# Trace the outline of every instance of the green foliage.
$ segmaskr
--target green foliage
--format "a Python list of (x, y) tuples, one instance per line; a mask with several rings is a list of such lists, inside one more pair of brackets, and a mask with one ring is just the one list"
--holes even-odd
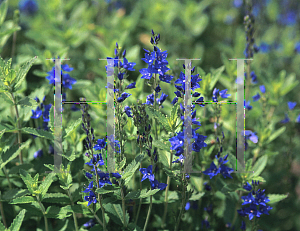
[(125, 186), (128, 185), (128, 184), (133, 176), (135, 172), (138, 168), (140, 164), (143, 160), (145, 158), (144, 154), (141, 154), (139, 155), (125, 168), (124, 173), (122, 176), (122, 179), (125, 180), (124, 186), (125, 184)]
[(5, 229), (4, 225), (0, 222), (0, 231), (16, 231), (20, 230), (23, 220), (25, 216), (26, 210), (24, 209), (20, 211), (13, 221), (11, 225), (8, 229)]
[[(124, 224), (123, 217), (123, 213), (122, 208), (120, 204), (105, 204), (104, 207), (105, 211), (108, 213), (110, 218), (116, 223), (122, 226)], [(126, 220), (127, 225), (129, 221), (129, 215), (126, 211), (126, 216), (125, 214)]]
[(157, 110), (154, 109), (150, 107), (145, 107), (146, 111), (150, 118), (154, 118), (155, 117), (160, 124), (165, 128), (167, 132), (171, 132), (172, 131), (172, 127), (170, 127), (170, 125), (168, 121), (168, 117)]

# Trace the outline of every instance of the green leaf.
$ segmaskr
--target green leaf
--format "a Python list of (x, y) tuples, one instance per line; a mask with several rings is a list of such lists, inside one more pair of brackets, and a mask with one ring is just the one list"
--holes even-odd
[(175, 104), (176, 105), (172, 107), (171, 113), (169, 119), (168, 117), (169, 125), (169, 126), (174, 129), (176, 125), (178, 117), (177, 113), (178, 109), (178, 104), (179, 103)]
[(0, 224), (0, 231), (6, 231), (7, 230), (3, 224), (2, 223), (1, 221)]
[(64, 139), (66, 139), (70, 134), (76, 130), (78, 126), (82, 123), (82, 118), (79, 118), (79, 119), (72, 123), (66, 130), (66, 136), (65, 134)]
[(0, 8), (0, 26), (2, 25), (6, 17), (7, 13), (8, 6), (8, 2), (9, 1), (5, 0), (1, 3)]
[(196, 201), (200, 199), (202, 197), (204, 197), (202, 196), (206, 193), (202, 192), (200, 193), (195, 193), (197, 194), (193, 193), (192, 195), (189, 199), (189, 200)]
[(253, 175), (252, 173), (250, 177), (250, 178), (252, 177), (259, 176), (264, 169), (267, 163), (268, 158), (265, 154), (264, 156), (260, 157), (256, 162), (253, 167), (252, 171), (254, 171)]
[(286, 126), (284, 126), (274, 132), (268, 139), (266, 143), (267, 144), (268, 144), (274, 140), (278, 137), (286, 130)]
[(251, 171), (252, 167), (252, 159), (249, 159), (246, 163), (245, 167), (245, 171)]
[(5, 128), (4, 130), (0, 131), (0, 139), (1, 139), (6, 130)]
[(21, 224), (22, 226), (23, 218), (24, 220), (26, 210), (24, 209), (20, 212), (19, 212), (15, 219), (14, 218), (13, 222), (10, 227), (9, 230), (13, 231), (17, 231), (20, 230)]
[(276, 203), (282, 200), (283, 200), (288, 197), (289, 194), (285, 195), (286, 194), (268, 194), (267, 197), (269, 197), (270, 202), (266, 203), (269, 204), (271, 204)]
[(296, 80), (296, 76), (295, 73), (293, 73), (291, 74), (285, 78), (284, 79), (284, 83), (282, 87), (280, 89), (280, 96), (284, 96), (285, 95), (291, 91), (293, 89), (299, 84), (299, 80)]
[[(120, 204), (105, 204), (104, 206), (105, 210), (109, 215), (110, 218), (116, 223), (122, 226), (123, 224), (124, 226), (123, 219), (123, 213), (122, 208)], [(126, 212), (126, 216), (125, 214), (126, 220), (127, 225), (129, 221), (129, 215), (127, 211)]]
[(23, 164), (16, 166), (12, 167), (9, 172), (9, 174), (18, 174), (20, 169), (28, 170), (34, 167), (34, 165), (32, 164), (27, 163), (29, 164)]
[(144, 154), (141, 154), (139, 155), (125, 168), (124, 175), (123, 174), (122, 179), (125, 179), (125, 185), (127, 185), (129, 183), (135, 172), (138, 168), (140, 164), (143, 160), (145, 158)]
[(54, 107), (51, 107), (49, 113), (49, 120), (50, 120), (48, 124), (50, 131), (54, 132)]
[(40, 130), (30, 127), (24, 127), (23, 129), (22, 127), (22, 132), (38, 136), (39, 137), (45, 138), (50, 140), (54, 140), (54, 137), (52, 133), (44, 130)]
[(166, 115), (164, 115), (160, 112), (151, 107), (145, 107), (145, 109), (147, 113), (151, 117), (155, 117), (160, 124), (169, 132), (172, 132), (172, 127), (170, 127), (168, 120)]
[(212, 76), (211, 80), (209, 84), (209, 91), (212, 91), (213, 88), (219, 79), (222, 73), (225, 69), (225, 65), (224, 65), (219, 68), (215, 70), (212, 70)]
[(62, 208), (55, 206), (49, 206), (46, 211), (46, 217), (49, 218), (63, 219), (67, 217), (70, 217), (72, 215), (72, 211), (69, 208), (69, 206), (63, 207)]
[(3, 194), (2, 199), (6, 201), (10, 201), (10, 200), (20, 197), (22, 197), (29, 194), (29, 191), (26, 189), (11, 189), (7, 191)]
[(21, 98), (21, 99), (17, 101), (17, 105), (19, 105), (27, 107), (37, 107), (38, 105), (38, 103), (33, 99), (26, 96), (25, 98)]
[(39, 189), (41, 192), (41, 200), (43, 199), (47, 192), (54, 179), (53, 179), (56, 174), (57, 173), (52, 172), (51, 173), (47, 175), (45, 179), (42, 183), (41, 185), (40, 183)]
[(8, 163), (19, 155), (20, 151), (26, 147), (31, 143), (31, 140), (27, 140), (27, 141), (21, 144), (19, 148), (19, 144), (14, 145), (9, 148), (4, 154), (1, 154), (0, 170)]
[(22, 169), (20, 169), (20, 175), (22, 179), (26, 185), (28, 189), (32, 194), (33, 192), (32, 184), (34, 183), (34, 182), (30, 174), (24, 170)]
[(168, 152), (170, 152), (171, 145), (170, 142), (164, 142), (157, 140), (153, 140), (152, 144), (153, 146), (158, 148), (162, 150), (164, 150)]
[(25, 78), (29, 70), (37, 58), (37, 56), (36, 56), (30, 60), (19, 69), (17, 74), (16, 77), (16, 83), (14, 87), (14, 91), (16, 91), (21, 85), (21, 84)]
[(96, 192), (99, 194), (105, 194), (113, 192), (120, 189), (120, 187), (118, 187), (111, 185), (106, 185), (101, 188), (96, 189)]
[(30, 196), (22, 196), (24, 197), (20, 197), (15, 199), (11, 202), (9, 203), (12, 204), (22, 204), (31, 203), (35, 201), (36, 201), (34, 197)]
[(121, 160), (120, 164), (115, 163), (118, 165), (117, 170), (117, 172), (122, 170), (122, 167), (123, 169), (126, 163), (126, 157), (124, 157), (122, 161)]
[(146, 198), (157, 193), (157, 192), (161, 190), (159, 189), (155, 189), (146, 191), (148, 190), (146, 189), (141, 190), (143, 191), (137, 190), (139, 191), (135, 191), (128, 193), (125, 197), (125, 199), (133, 199)]

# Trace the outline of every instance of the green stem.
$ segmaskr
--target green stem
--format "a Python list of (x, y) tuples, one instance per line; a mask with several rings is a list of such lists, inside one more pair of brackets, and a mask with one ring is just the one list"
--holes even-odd
[[(76, 215), (74, 211), (73, 210), (73, 215), (75, 230), (78, 231), (79, 229), (78, 228), (78, 224)], [(68, 189), (67, 192), (71, 202), (71, 205), (74, 206), (74, 204), (71, 193), (70, 194), (70, 189)]]
[(248, 100), (250, 88), (251, 81), (250, 72), (250, 62), (251, 61), (247, 60), (247, 76), (246, 89), (246, 93), (245, 97), (247, 97), (244, 99)]
[[(147, 231), (146, 230), (149, 220), (152, 208), (152, 194), (150, 197), (150, 203), (147, 216), (146, 219), (146, 220), (143, 231)], [(153, 156), (151, 156), (151, 163), (153, 167)]]
[[(167, 179), (167, 187), (165, 193), (165, 204), (163, 217), (161, 227), (164, 228), (165, 226), (165, 221), (167, 213), (168, 203), (168, 192), (170, 184), (170, 176), (168, 176)], [(171, 149), (171, 156), (169, 166), (170, 166), (170, 170), (172, 170), (172, 167), (173, 153)]]
[(17, 33), (17, 32), (16, 30), (13, 34), (13, 41), (11, 54), (11, 58), (15, 57), (14, 56), (16, 43)]
[(177, 217), (177, 222), (175, 227), (175, 231), (177, 231), (179, 228), (180, 223), (183, 209), (184, 209), (185, 205), (185, 201), (186, 197), (185, 199), (186, 194), (185, 191), (186, 191), (185, 187), (186, 189), (185, 184), (185, 178), (184, 173), (182, 174), (183, 176), (182, 185), (183, 183), (182, 192), (182, 199), (183, 197), (181, 207), (178, 218)]
[(44, 218), (45, 226), (45, 230), (48, 231), (49, 230), (48, 227), (48, 223), (46, 215), (45, 209), (39, 198), (38, 194), (36, 197), (42, 211)]
[[(103, 230), (106, 231), (106, 225), (105, 216), (105, 212), (101, 201), (101, 197), (99, 193), (98, 196), (98, 201), (99, 201), (102, 212), (103, 224)], [(94, 167), (96, 176), (96, 180), (97, 188), (99, 188), (99, 177), (97, 172), (97, 168), (95, 164)]]
[[(140, 198), (140, 201), (136, 217), (135, 221), (135, 225), (136, 225), (139, 215), (141, 207), (142, 202), (142, 198)], [(140, 191), (142, 191), (142, 182), (141, 181), (142, 177), (142, 173), (140, 171)], [(140, 145), (140, 154), (142, 154), (142, 148)], [(142, 168), (142, 163), (140, 163), (140, 168)]]
[(122, 203), (123, 217), (123, 223), (126, 228), (127, 226), (126, 220), (125, 205), (125, 201), (124, 197), (123, 186), (121, 186), (121, 191)]
[[(156, 90), (155, 92), (156, 86), (156, 75), (155, 73), (154, 80), (154, 85), (153, 89), (154, 93), (153, 92), (154, 96), (154, 109), (156, 109)], [(155, 131), (155, 140), (159, 139), (158, 138), (157, 129), (157, 122), (156, 118), (154, 118), (153, 123), (154, 123)]]
[(102, 222), (95, 212), (91, 209), (90, 210), (94, 215), (96, 219), (99, 223), (99, 224), (103, 226), (103, 223)]
[[(19, 115), (17, 105), (15, 101), (15, 99), (13, 93), (11, 93), (11, 94), (13, 101), (16, 113), (17, 120), (18, 124), (18, 138), (19, 148), (22, 142), (21, 128), (19, 117)], [(23, 164), (22, 153), (22, 151), (20, 151), (19, 158), (21, 164)]]
[[(8, 228), (6, 222), (5, 216), (3, 208), (2, 202), (0, 199), (0, 208), (2, 220), (5, 227), (6, 228)], [(1, 197), (1, 193), (0, 195)]]

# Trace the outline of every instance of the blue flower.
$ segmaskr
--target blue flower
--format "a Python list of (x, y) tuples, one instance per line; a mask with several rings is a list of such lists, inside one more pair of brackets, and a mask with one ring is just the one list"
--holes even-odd
[(38, 6), (36, 1), (34, 0), (21, 0), (19, 3), (19, 8), (21, 13), (23, 13), (27, 15), (34, 15), (38, 10)]
[(260, 98), (260, 96), (258, 92), (256, 95), (251, 98), (253, 98), (253, 102), (258, 101)]
[(294, 108), (297, 104), (297, 102), (288, 102), (288, 104), (289, 110), (293, 110)]
[(71, 108), (72, 111), (79, 111), (80, 109), (79, 107), (78, 109), (74, 103)]
[(121, 98), (120, 96), (117, 100), (117, 102), (121, 103), (122, 102), (131, 95), (131, 94), (124, 92), (123, 92), (121, 96)]
[(31, 110), (33, 115), (32, 114), (31, 118), (36, 119), (37, 119), (42, 115), (42, 111), (38, 106), (37, 108), (34, 112), (34, 110)]
[(297, 13), (293, 11), (289, 10), (291, 11), (289, 11), (285, 14), (278, 15), (278, 18), (277, 18), (280, 24), (284, 25), (291, 26), (295, 25), (297, 21)]
[(260, 45), (260, 51), (263, 53), (268, 53), (270, 51), (271, 47), (270, 45), (264, 42), (263, 41)]
[(242, 226), (240, 228), (244, 231), (246, 230), (246, 224), (243, 220), (242, 222)]
[(34, 158), (41, 157), (43, 156), (43, 150), (41, 149), (37, 151), (34, 153)]
[(105, 138), (101, 139), (99, 139), (98, 138), (97, 143), (94, 147), (95, 150), (100, 150), (105, 148), (106, 144)]
[(207, 144), (204, 142), (207, 137), (208, 136), (199, 135), (201, 134), (196, 133), (194, 139), (195, 137), (195, 140), (193, 144), (192, 143), (192, 147), (193, 151), (198, 152), (204, 147), (207, 147)]
[(177, 103), (178, 102), (178, 98), (176, 97), (172, 100), (171, 104), (173, 105)]
[(99, 179), (99, 187), (102, 188), (105, 184), (106, 183), (112, 185), (111, 181), (109, 179), (109, 173), (105, 173), (100, 171), (98, 171)]
[(95, 219), (90, 219), (90, 220), (82, 225), (86, 228), (90, 228), (94, 226), (95, 224)]
[(243, 0), (234, 0), (233, 3), (234, 7), (239, 8), (243, 5)]
[(92, 203), (97, 203), (96, 195), (95, 195), (93, 191), (90, 191), (89, 194), (89, 196), (85, 196), (84, 199), (86, 201), (88, 201), (88, 206)]
[(159, 75), (159, 79), (164, 82), (168, 83), (172, 83), (170, 81), (175, 77), (170, 75), (164, 74), (166, 75)]
[(134, 82), (130, 84), (124, 89), (131, 89), (136, 88), (135, 84), (136, 86), (136, 82)]
[(203, 174), (210, 176), (210, 180), (211, 179), (219, 173), (220, 173), (220, 169), (218, 168), (217, 167), (214, 163), (215, 162), (212, 162), (209, 169), (208, 169), (204, 171), (203, 170)]
[(112, 175), (112, 177), (114, 177), (118, 179), (122, 177), (119, 173), (111, 173)]
[(67, 88), (72, 89), (72, 85), (76, 83), (77, 81), (68, 74), (67, 73), (63, 73), (62, 76), (63, 77), (62, 84), (64, 88)]
[(84, 191), (81, 192), (88, 193), (93, 189), (93, 181), (91, 181)]
[(90, 161), (84, 164), (90, 165), (88, 166), (93, 166), (93, 168), (96, 164), (96, 166), (101, 165), (99, 166), (104, 165), (104, 162), (101, 154), (94, 154)]
[(300, 114), (299, 114), (296, 120), (297, 123), (300, 123)]
[(124, 59), (124, 63), (122, 67), (127, 70), (130, 71), (135, 71), (135, 69), (131, 68), (137, 64), (133, 62), (128, 62), (128, 61), (125, 57)]
[(167, 95), (163, 93), (162, 93), (159, 99), (157, 99), (158, 104), (161, 105), (166, 99), (168, 95)]
[(148, 178), (150, 181), (154, 181), (154, 175), (152, 173), (152, 165), (150, 165), (146, 168), (140, 168), (139, 170), (143, 175), (142, 180), (141, 178), (141, 182)]
[(124, 109), (125, 112), (128, 117), (132, 117), (132, 115), (131, 108), (129, 106), (125, 106)]
[(146, 104), (151, 105), (153, 105), (154, 101), (154, 94), (153, 93), (149, 95), (148, 95), (146, 100)]
[(208, 221), (206, 220), (202, 220), (202, 222), (201, 227), (202, 229), (205, 224), (206, 228), (210, 228), (210, 225)]
[(296, 43), (295, 46), (295, 51), (298, 53), (300, 53), (300, 41)]
[(281, 120), (280, 122), (284, 124), (284, 123), (288, 123), (290, 120), (286, 112), (285, 114), (285, 119)]
[(163, 183), (159, 183), (158, 180), (154, 179), (154, 181), (150, 181), (151, 187), (153, 191), (153, 189), (157, 189), (164, 190), (166, 188), (167, 184)]
[(260, 85), (260, 90), (263, 94), (267, 91), (266, 90), (264, 85)]
[(181, 167), (182, 165), (182, 164), (185, 158), (186, 157), (181, 154), (178, 159), (172, 162), (173, 163), (181, 163)]
[(242, 205), (244, 205), (254, 203), (255, 199), (252, 194), (252, 192), (250, 192), (247, 196), (243, 196), (241, 197), (244, 201)]
[(246, 103), (245, 99), (244, 101), (244, 105), (246, 109), (251, 110), (252, 108), (251, 104), (250, 106), (250, 101), (249, 101)]
[(211, 186), (207, 184), (207, 182), (204, 183), (205, 188), (206, 189), (204, 190), (211, 191)]
[(220, 97), (225, 98), (227, 98), (232, 95), (230, 94), (226, 94), (227, 90), (228, 89), (225, 89), (219, 92)]
[(85, 174), (88, 179), (92, 179), (93, 175), (91, 173), (87, 172), (85, 173), (87, 174)]
[(43, 121), (45, 122), (49, 122), (50, 121), (49, 117), (50, 111), (52, 104), (48, 104), (50, 105), (45, 105), (45, 106), (43, 114)]
[(232, 178), (232, 176), (230, 175), (234, 170), (231, 168), (229, 168), (223, 164), (221, 164), (220, 168), (220, 172), (223, 176), (225, 178), (227, 177)]
[(49, 154), (54, 154), (54, 149), (52, 145), (50, 143), (48, 151)]
[(248, 191), (251, 191), (252, 190), (252, 186), (247, 182), (247, 185), (245, 185), (242, 187)]

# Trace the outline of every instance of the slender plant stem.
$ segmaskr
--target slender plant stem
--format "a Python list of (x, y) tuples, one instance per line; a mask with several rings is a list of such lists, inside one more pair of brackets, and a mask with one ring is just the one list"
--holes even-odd
[[(103, 230), (106, 231), (106, 225), (105, 216), (105, 212), (101, 201), (101, 197), (99, 193), (98, 196), (98, 201), (99, 201), (102, 212), (103, 224)], [(96, 180), (97, 188), (99, 188), (99, 177), (97, 172), (97, 168), (95, 164), (94, 167), (96, 176)]]
[[(19, 115), (17, 105), (15, 101), (15, 97), (14, 96), (12, 92), (11, 94), (13, 101), (16, 113), (17, 120), (18, 124), (18, 138), (19, 148), (22, 142), (21, 128), (19, 117)], [(22, 151), (20, 151), (19, 156), (20, 163), (23, 164)]]
[[(74, 211), (73, 210), (73, 215), (75, 230), (78, 231), (79, 229), (78, 228), (78, 224), (76, 215)], [(71, 202), (71, 205), (74, 206), (74, 204), (72, 196), (70, 192), (70, 189), (68, 189), (67, 192)]]
[[(147, 216), (146, 219), (146, 220), (143, 231), (146, 231), (147, 226), (149, 221), (152, 208), (152, 194), (150, 197), (150, 203)], [(151, 156), (151, 163), (153, 167), (153, 156)]]
[(247, 97), (244, 99), (248, 100), (249, 98), (249, 94), (251, 81), (250, 72), (250, 62), (251, 61), (247, 60), (247, 76), (246, 89), (246, 93), (245, 97)]
[[(233, 227), (237, 218), (237, 209), (239, 208), (239, 204), (241, 203), (239, 203), (241, 200), (242, 191), (240, 189), (239, 194), (239, 199), (237, 205), (236, 203), (235, 213), (234, 217), (231, 223), (232, 225)], [(242, 184), (243, 186), (243, 183)]]
[(103, 223), (102, 222), (95, 212), (91, 209), (90, 210), (94, 215), (96, 219), (99, 223), (99, 224), (103, 226)]
[[(136, 225), (139, 215), (141, 207), (142, 202), (142, 198), (140, 198), (140, 201), (136, 217), (135, 221), (135, 225)], [(142, 174), (140, 171), (140, 181), (139, 179), (140, 185), (140, 191), (142, 191), (142, 184), (141, 180), (142, 178)], [(140, 154), (142, 154), (142, 145), (140, 145)], [(140, 168), (142, 168), (142, 163), (140, 163)]]
[(185, 177), (183, 172), (182, 176), (183, 174), (182, 187), (182, 199), (183, 197), (181, 207), (178, 218), (177, 217), (177, 222), (175, 227), (175, 231), (177, 231), (179, 228), (180, 223), (183, 209), (184, 209), (185, 205), (186, 193), (185, 194), (186, 189), (185, 184)]
[[(170, 176), (168, 176), (167, 179), (167, 185), (165, 193), (165, 204), (163, 217), (162, 221), (161, 228), (164, 228), (165, 226), (165, 221), (167, 213), (168, 203), (168, 192), (170, 184)], [(170, 169), (171, 171), (172, 169), (172, 167), (173, 153), (171, 149), (171, 156), (169, 165)]]
[(16, 30), (13, 34), (13, 41), (11, 54), (11, 58), (15, 57), (14, 56), (16, 43), (17, 33), (17, 32)]
[[(0, 208), (2, 220), (5, 227), (5, 228), (9, 228), (7, 226), (5, 215), (3, 208), (2, 202), (0, 199)], [(0, 195), (1, 197), (1, 193)]]
[(37, 199), (43, 214), (44, 218), (45, 226), (45, 230), (48, 231), (49, 230), (48, 227), (48, 223), (46, 215), (45, 209), (39, 198), (38, 194), (36, 197)]
[(125, 202), (123, 188), (121, 185), (121, 191), (122, 203), (123, 217), (123, 223), (126, 228), (127, 226), (126, 219), (125, 206)]

